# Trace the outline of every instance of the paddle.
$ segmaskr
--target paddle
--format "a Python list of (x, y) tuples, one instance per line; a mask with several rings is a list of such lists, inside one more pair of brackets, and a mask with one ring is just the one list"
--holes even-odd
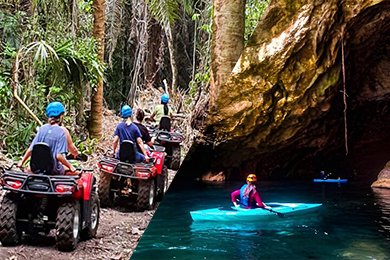
[(284, 214), (273, 210), (270, 208), (261, 208), (263, 209), (271, 212), (282, 218), (283, 216), (284, 218)]
[[(282, 218), (282, 217), (286, 216), (284, 214), (276, 211), (272, 210), (272, 208), (260, 208), (268, 211), (269, 211), (273, 213)], [(239, 202), (238, 199), (237, 202)]]

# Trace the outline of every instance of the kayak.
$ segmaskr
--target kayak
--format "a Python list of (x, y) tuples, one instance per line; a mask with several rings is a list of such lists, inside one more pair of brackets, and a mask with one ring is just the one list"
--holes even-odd
[(229, 222), (240, 221), (238, 222), (247, 221), (255, 221), (270, 220), (280, 218), (278, 217), (292, 216), (309, 213), (317, 210), (322, 204), (314, 203), (266, 203), (267, 207), (268, 206), (272, 208), (269, 210), (261, 208), (249, 209), (238, 207), (225, 208), (221, 207), (194, 211), (190, 211), (190, 214), (193, 221), (215, 221), (220, 222), (222, 221)]
[(325, 183), (323, 182), (328, 183), (347, 183), (348, 181), (348, 179), (313, 179), (313, 182), (316, 183)]

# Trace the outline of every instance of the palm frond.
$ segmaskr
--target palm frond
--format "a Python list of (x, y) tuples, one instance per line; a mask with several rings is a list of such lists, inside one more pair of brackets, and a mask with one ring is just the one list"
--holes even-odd
[(176, 0), (146, 0), (152, 14), (156, 20), (160, 22), (164, 26), (172, 24), (179, 18), (179, 2)]
[(36, 49), (35, 53), (33, 54), (33, 58), (34, 62), (39, 63), (43, 65), (46, 65), (47, 59), (50, 58), (54, 62), (58, 60), (58, 56), (56, 52), (53, 47), (52, 47), (44, 41), (36, 41), (38, 42), (33, 42), (29, 44), (29, 45), (25, 47), (26, 50), (24, 51), (25, 55), (28, 55)]
[(194, 6), (195, 6), (197, 1), (189, 0), (182, 0), (182, 4), (185, 12), (189, 17), (192, 17), (195, 13), (195, 11)]

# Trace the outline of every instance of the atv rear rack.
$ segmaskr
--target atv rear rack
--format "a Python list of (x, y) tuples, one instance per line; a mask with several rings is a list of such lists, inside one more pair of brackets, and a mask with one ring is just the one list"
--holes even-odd
[[(76, 190), (78, 186), (77, 183), (79, 176), (75, 175), (74, 176), (68, 175), (46, 175), (27, 173), (16, 171), (7, 171), (0, 177), (0, 182), (4, 190), (8, 190), (12, 191), (32, 194), (53, 195), (57, 195), (63, 196), (72, 195), (74, 190)], [(65, 191), (61, 192), (56, 190), (59, 185), (62, 185), (62, 187), (73, 187), (73, 190)]]
[(153, 169), (154, 167), (153, 161), (146, 163), (137, 163), (133, 164), (122, 162), (116, 158), (105, 157), (99, 161), (99, 169), (104, 172), (117, 176), (128, 178), (139, 179), (148, 179), (154, 173)]

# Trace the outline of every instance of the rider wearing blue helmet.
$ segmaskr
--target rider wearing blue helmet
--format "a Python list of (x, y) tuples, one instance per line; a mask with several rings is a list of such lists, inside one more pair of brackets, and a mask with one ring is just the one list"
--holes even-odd
[(161, 97), (161, 104), (157, 105), (156, 106), (154, 110), (154, 111), (150, 117), (150, 119), (154, 120), (160, 124), (160, 130), (161, 128), (161, 119), (167, 119), (168, 122), (169, 120), (169, 127), (162, 127), (165, 128), (169, 128), (165, 130), (170, 130), (170, 126), (170, 121), (173, 117), (171, 110), (168, 105), (169, 99), (169, 97), (167, 93), (164, 93)]
[(130, 140), (134, 143), (138, 143), (138, 149), (140, 149), (142, 153), (136, 151), (136, 162), (141, 162), (150, 160), (143, 145), (142, 136), (140, 131), (138, 127), (133, 123), (131, 118), (132, 114), (132, 110), (130, 106), (124, 105), (121, 110), (121, 114), (123, 121), (117, 125), (114, 134), (114, 140), (112, 146), (114, 155), (118, 158), (118, 154), (116, 154), (116, 150), (119, 142), (121, 143), (126, 140)]
[(78, 150), (74, 144), (71, 137), (69, 130), (66, 127), (62, 126), (63, 121), (63, 117), (59, 116), (65, 113), (65, 108), (62, 103), (58, 102), (52, 102), (47, 106), (46, 110), (46, 114), (49, 119), (49, 121), (53, 123), (58, 122), (58, 123), (64, 131), (67, 141), (67, 146), (69, 153), (73, 155), (76, 158), (79, 154)]
[(68, 142), (66, 133), (61, 125), (65, 111), (65, 108), (62, 103), (58, 102), (51, 102), (46, 109), (46, 114), (48, 119), (48, 123), (39, 128), (39, 130), (37, 134), (21, 160), (18, 162), (17, 166), (21, 168), (26, 160), (31, 156), (34, 145), (40, 142), (46, 143), (50, 148), (52, 155), (53, 161), (53, 165), (52, 174), (62, 175), (65, 174), (65, 171), (69, 171), (72, 173), (76, 173), (75, 167), (69, 163), (66, 159), (65, 155), (68, 150)]

